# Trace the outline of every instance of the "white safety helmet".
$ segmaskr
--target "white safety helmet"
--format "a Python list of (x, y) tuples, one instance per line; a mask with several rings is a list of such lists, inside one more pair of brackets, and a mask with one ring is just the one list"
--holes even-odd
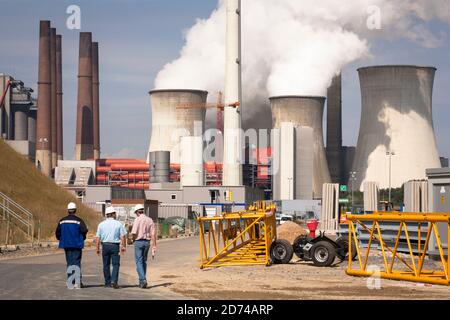
[(112, 206), (108, 207), (107, 207), (105, 211), (105, 213), (106, 215), (114, 213), (116, 213), (116, 211), (114, 207)]
[(134, 209), (135, 214), (138, 210), (144, 210), (144, 206), (141, 204), (137, 204)]
[(70, 202), (67, 206), (67, 209), (70, 210), (76, 210), (77, 208), (76, 204), (74, 202)]

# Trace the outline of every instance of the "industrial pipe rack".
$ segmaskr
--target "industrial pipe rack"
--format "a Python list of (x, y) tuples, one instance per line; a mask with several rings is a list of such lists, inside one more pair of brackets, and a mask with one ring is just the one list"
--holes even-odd
[[(354, 276), (375, 276), (379, 275), (381, 278), (397, 280), (409, 281), (445, 285), (449, 285), (450, 271), (450, 259), (448, 259), (448, 247), (447, 250), (447, 259), (446, 259), (442, 242), (437, 223), (446, 223), (448, 232), (450, 235), (450, 213), (414, 213), (392, 212), (376, 212), (372, 214), (362, 215), (357, 215), (351, 214), (346, 216), (349, 224), (349, 257), (352, 257), (352, 244), (355, 244), (359, 269), (353, 269), (353, 261), (349, 259), (346, 274)], [(434, 234), (440, 258), (440, 266), (443, 270), (427, 270), (423, 268), (431, 235)], [(384, 269), (380, 268), (379, 273), (373, 270), (368, 270), (368, 262), (373, 238), (379, 242), (382, 251), (383, 265)], [(399, 221), (399, 228), (395, 240), (395, 244), (393, 249), (387, 245), (380, 228), (380, 221)], [(358, 224), (370, 234), (368, 246), (364, 255), (364, 260), (362, 259), (361, 252), (357, 238), (355, 224)], [(418, 255), (414, 256), (411, 244), (412, 240), (408, 233), (407, 222), (414, 222), (418, 223), (418, 235), (417, 239), (418, 247)], [(410, 263), (401, 257), (397, 250), (403, 230), (408, 245), (409, 253)], [(421, 248), (421, 239), (422, 241), (421, 228), (427, 225), (427, 231), (424, 232), (425, 244)], [(406, 268), (401, 269), (394, 265), (397, 258)], [(372, 227), (370, 228), (363, 222), (372, 222)], [(388, 262), (390, 256), (391, 260)]]
[(200, 268), (223, 266), (262, 265), (270, 265), (270, 250), (272, 243), (276, 238), (276, 225), (275, 212), (276, 208), (274, 204), (266, 202), (257, 202), (245, 211), (225, 213), (220, 216), (204, 217), (198, 218), (200, 234)]

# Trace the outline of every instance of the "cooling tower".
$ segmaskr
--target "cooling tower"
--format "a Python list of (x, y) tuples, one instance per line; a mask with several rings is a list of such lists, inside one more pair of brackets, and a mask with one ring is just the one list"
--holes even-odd
[(356, 171), (356, 186), (361, 188), (364, 181), (378, 181), (381, 189), (389, 187), (389, 179), (392, 187), (401, 187), (404, 182), (415, 179), (425, 179), (425, 169), (440, 167), (439, 157), (434, 133), (432, 115), (432, 94), (434, 78), (436, 69), (432, 67), (402, 66), (375, 66), (358, 69), (360, 79), (362, 104), (360, 128), (354, 164), (354, 171)]
[(174, 90), (153, 90), (149, 91), (152, 109), (152, 129), (150, 141), (149, 152), (164, 150), (170, 151), (170, 155), (171, 163), (180, 164), (180, 137), (185, 136), (202, 136), (204, 131), (205, 107), (208, 92), (197, 90)]
[(51, 148), (51, 79), (50, 56), (50, 21), (40, 21), (39, 55), (38, 76), (38, 107), (36, 129), (36, 165), (41, 172), (50, 178), (52, 169)]
[(63, 160), (63, 103), (62, 80), (62, 36), (57, 34), (56, 39), (56, 113), (57, 129), (56, 133), (57, 141), (57, 160)]
[(76, 145), (76, 160), (85, 160), (93, 158), (93, 107), (92, 84), (92, 34), (89, 32), (80, 32), (79, 53), (78, 86), (77, 109)]
[(100, 159), (100, 130), (99, 107), (99, 63), (98, 46), (98, 42), (92, 42), (92, 78), (93, 94), (92, 92), (93, 98), (93, 145), (94, 159)]
[(273, 128), (280, 128), (281, 122), (292, 122), (295, 127), (309, 127), (313, 128), (313, 181), (312, 185), (313, 191), (313, 198), (320, 198), (322, 194), (322, 184), (330, 182), (330, 176), (326, 159), (323, 138), (323, 113), (325, 97), (305, 96), (281, 96), (279, 97), (271, 97), (270, 100), (272, 112)]

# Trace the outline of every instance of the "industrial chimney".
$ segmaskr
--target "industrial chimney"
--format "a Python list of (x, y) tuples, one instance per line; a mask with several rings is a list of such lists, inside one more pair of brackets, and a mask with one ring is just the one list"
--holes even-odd
[[(242, 169), (242, 147), (241, 124), (242, 102), (241, 73), (241, 0), (227, 0), (227, 10), (226, 39), (226, 57), (225, 90), (224, 125), (224, 141), (223, 164), (223, 186), (239, 186), (243, 184)], [(236, 106), (229, 106), (234, 103)]]
[(92, 90), (93, 102), (93, 145), (94, 159), (100, 159), (100, 129), (99, 106), (99, 63), (98, 46), (98, 42), (92, 42), (92, 84), (93, 92)]
[(56, 99), (56, 110), (57, 132), (57, 160), (63, 160), (63, 103), (62, 80), (62, 36), (57, 34), (56, 39)]
[(364, 181), (378, 181), (380, 188), (401, 187), (406, 181), (426, 178), (425, 169), (440, 167), (440, 163), (434, 131), (432, 116), (432, 95), (434, 79), (436, 68), (415, 66), (395, 65), (393, 66), (380, 66), (366, 67), (358, 69), (360, 80), (362, 104), (360, 128), (353, 171), (356, 171), (355, 187), (361, 189)]
[(326, 154), (332, 183), (342, 183), (343, 168), (342, 147), (342, 84), (341, 73), (332, 79), (331, 85), (327, 91), (327, 135)]
[[(172, 163), (180, 164), (180, 138), (183, 136), (202, 136), (204, 131), (205, 116), (206, 112), (205, 106), (208, 92), (197, 90), (168, 89), (170, 90), (153, 90), (149, 92), (150, 96), (152, 111), (152, 129), (148, 154), (149, 152), (165, 150), (170, 151), (170, 158)], [(150, 159), (147, 158), (147, 164)]]
[(93, 154), (93, 108), (92, 59), (92, 32), (80, 32), (79, 49), (79, 58), (78, 81), (78, 92), (77, 115), (76, 142), (76, 159), (81, 160), (92, 159), (94, 155)]
[(321, 198), (322, 194), (322, 187), (324, 183), (330, 183), (330, 177), (326, 159), (323, 138), (323, 114), (325, 97), (309, 96), (281, 96), (270, 98), (272, 112), (273, 128), (281, 129), (281, 123), (290, 122), (295, 127), (309, 127), (313, 129), (312, 145), (313, 153), (313, 173), (312, 175), (313, 179), (312, 184), (313, 198)]
[(51, 77), (51, 141), (52, 163), (52, 169), (56, 168), (57, 162), (57, 88), (56, 90), (57, 82), (57, 73), (56, 66), (57, 68), (56, 55), (56, 29), (51, 27), (50, 32), (50, 45)]
[(52, 168), (51, 143), (51, 68), (50, 45), (50, 21), (40, 21), (39, 55), (38, 78), (38, 106), (36, 130), (36, 165), (42, 173), (49, 177), (51, 176)]

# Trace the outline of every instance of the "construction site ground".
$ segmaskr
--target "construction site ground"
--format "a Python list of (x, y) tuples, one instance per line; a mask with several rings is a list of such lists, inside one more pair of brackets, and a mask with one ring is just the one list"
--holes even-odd
[(65, 259), (62, 251), (39, 256), (28, 256), (10, 259), (5, 256), (0, 262), (0, 299), (283, 299), (377, 299), (450, 299), (450, 287), (381, 279), (381, 289), (368, 289), (367, 278), (352, 277), (345, 274), (345, 262), (330, 268), (320, 268), (313, 266), (311, 262), (298, 261), (295, 256), (291, 263), (286, 265), (229, 267), (214, 268), (201, 270), (199, 266), (199, 240), (196, 236), (191, 238), (159, 240), (158, 251), (155, 260), (149, 259), (148, 278), (150, 287), (144, 290), (137, 287), (137, 278), (135, 268), (133, 247), (128, 247), (128, 251), (122, 257), (119, 283), (122, 287), (117, 290), (103, 287), (103, 282), (101, 258), (96, 255), (94, 250), (90, 248), (84, 251), (82, 269), (85, 288), (81, 290), (68, 290), (65, 283)]

